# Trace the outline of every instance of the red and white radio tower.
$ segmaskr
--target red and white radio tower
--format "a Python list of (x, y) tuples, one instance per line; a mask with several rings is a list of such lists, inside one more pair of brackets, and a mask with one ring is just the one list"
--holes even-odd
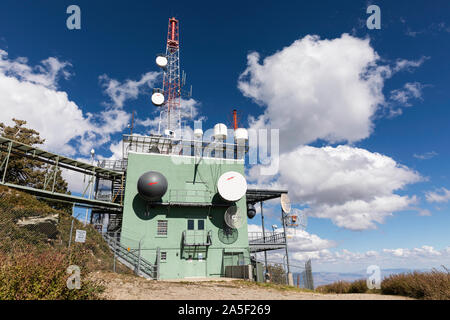
[(161, 121), (165, 120), (166, 131), (173, 132), (173, 130), (181, 128), (181, 110), (180, 106), (181, 102), (181, 88), (184, 84), (184, 77), (182, 80), (180, 76), (179, 45), (179, 21), (175, 17), (169, 18), (166, 52), (164, 56), (161, 54), (157, 56), (156, 61), (157, 65), (162, 68), (164, 73), (163, 80), (163, 90), (155, 89), (152, 98), (152, 102), (157, 106), (164, 106), (164, 108), (161, 112)]
[(168, 61), (167, 69), (164, 73), (163, 88), (166, 102), (167, 114), (167, 129), (173, 130), (177, 127), (181, 126), (180, 104), (181, 100), (181, 85), (180, 72), (179, 49), (179, 21), (173, 17), (169, 19), (166, 53)]

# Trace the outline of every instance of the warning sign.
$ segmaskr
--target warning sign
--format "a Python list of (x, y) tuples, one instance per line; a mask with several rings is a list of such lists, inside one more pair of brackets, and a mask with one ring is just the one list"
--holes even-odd
[(84, 230), (76, 230), (75, 242), (77, 242), (84, 243), (86, 239), (86, 231)]

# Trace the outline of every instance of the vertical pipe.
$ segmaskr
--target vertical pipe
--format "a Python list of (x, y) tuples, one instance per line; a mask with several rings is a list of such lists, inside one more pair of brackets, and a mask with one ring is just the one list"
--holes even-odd
[[(94, 181), (95, 171), (95, 167), (92, 172), (92, 175), (89, 180), (89, 190), (88, 199), (90, 199), (92, 198), (92, 194)], [(89, 210), (87, 207), (86, 212), (84, 226), (88, 225), (87, 224), (87, 222)], [(95, 155), (91, 154), (91, 165), (95, 164), (94, 163), (94, 156)], [(91, 210), (91, 216), (92, 214), (92, 208)]]
[(55, 169), (54, 167), (55, 172), (54, 170), (53, 182), (52, 189), (52, 193), (54, 193), (54, 191), (56, 183), (56, 178), (58, 170), (59, 160), (59, 156), (57, 156), (56, 160)]
[(114, 237), (113, 242), (113, 248), (114, 254), (113, 267), (113, 271), (115, 274), (116, 270), (116, 250), (117, 252), (116, 247), (116, 241)]
[(140, 274), (140, 270), (141, 254), (141, 241), (140, 239), (138, 246), (138, 258), (137, 273), (138, 277)]
[(284, 232), (285, 243), (286, 257), (287, 273), (286, 278), (287, 276), (287, 282), (289, 285), (289, 279), (290, 269), (289, 264), (288, 247), (286, 229), (286, 215), (282, 208), (281, 212), (282, 216), (282, 220)]
[[(72, 237), (73, 228), (74, 220), (72, 216), (72, 219), (70, 233), (68, 247), (69, 251), (70, 249)], [(73, 207), (74, 209), (74, 206)]]
[[(265, 243), (265, 229), (264, 222), (263, 207), (263, 203), (261, 200), (260, 204), (261, 216), (262, 225), (263, 237), (263, 243)], [(265, 264), (266, 274), (268, 273), (267, 256), (267, 252), (268, 251), (264, 250)]]
[(157, 250), (156, 269), (156, 280), (159, 280), (160, 276), (160, 249), (158, 246)]
[(237, 112), (235, 108), (233, 111), (233, 123), (234, 129), (235, 131), (238, 127), (237, 120)]

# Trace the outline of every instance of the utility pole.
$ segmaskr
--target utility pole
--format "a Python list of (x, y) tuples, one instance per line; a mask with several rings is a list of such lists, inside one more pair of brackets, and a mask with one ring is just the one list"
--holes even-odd
[(290, 272), (289, 260), (288, 251), (288, 246), (286, 230), (286, 218), (287, 216), (283, 209), (281, 209), (282, 220), (284, 232), (285, 243), (286, 257), (287, 273), (286, 278), (287, 276), (287, 284), (290, 285), (292, 284), (290, 280), (292, 276)]
[(69, 239), (68, 248), (70, 250), (71, 243), (72, 237), (73, 226), (74, 222), (74, 218), (72, 216), (71, 219), (71, 226)]
[(134, 115), (135, 111), (133, 109), (132, 114), (132, 120), (130, 130), (130, 135), (134, 134), (133, 133), (134, 121)]
[[(92, 195), (94, 180), (94, 174), (93, 174), (90, 179), (89, 184), (89, 188), (90, 188), (88, 196), (88, 199), (91, 199)], [(94, 149), (91, 149), (91, 165), (94, 165), (94, 161), (95, 151)], [(88, 217), (89, 209), (86, 209), (86, 212), (84, 226), (88, 225), (87, 224), (87, 221)]]

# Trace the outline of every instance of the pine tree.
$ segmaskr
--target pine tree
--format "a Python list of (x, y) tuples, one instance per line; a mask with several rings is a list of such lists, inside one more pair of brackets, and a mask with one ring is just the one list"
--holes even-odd
[[(5, 182), (40, 189), (52, 190), (53, 184), (53, 179), (49, 184), (48, 182), (56, 173), (56, 178), (54, 191), (60, 193), (68, 193), (68, 185), (62, 176), (62, 172), (60, 168), (56, 168), (52, 165), (44, 163), (38, 160), (24, 157), (19, 155), (11, 154), (9, 159), (8, 166), (6, 173)], [(31, 146), (38, 146), (44, 143), (45, 139), (41, 138), (39, 132), (33, 129), (25, 127), (26, 121), (13, 118), (14, 126), (7, 126), (3, 123), (0, 123), (0, 135), (6, 138)], [(69, 207), (66, 205), (52, 203), (52, 207), (57, 207), (61, 209)], [(0, 159), (4, 159), (7, 154), (4, 146), (0, 154)]]

